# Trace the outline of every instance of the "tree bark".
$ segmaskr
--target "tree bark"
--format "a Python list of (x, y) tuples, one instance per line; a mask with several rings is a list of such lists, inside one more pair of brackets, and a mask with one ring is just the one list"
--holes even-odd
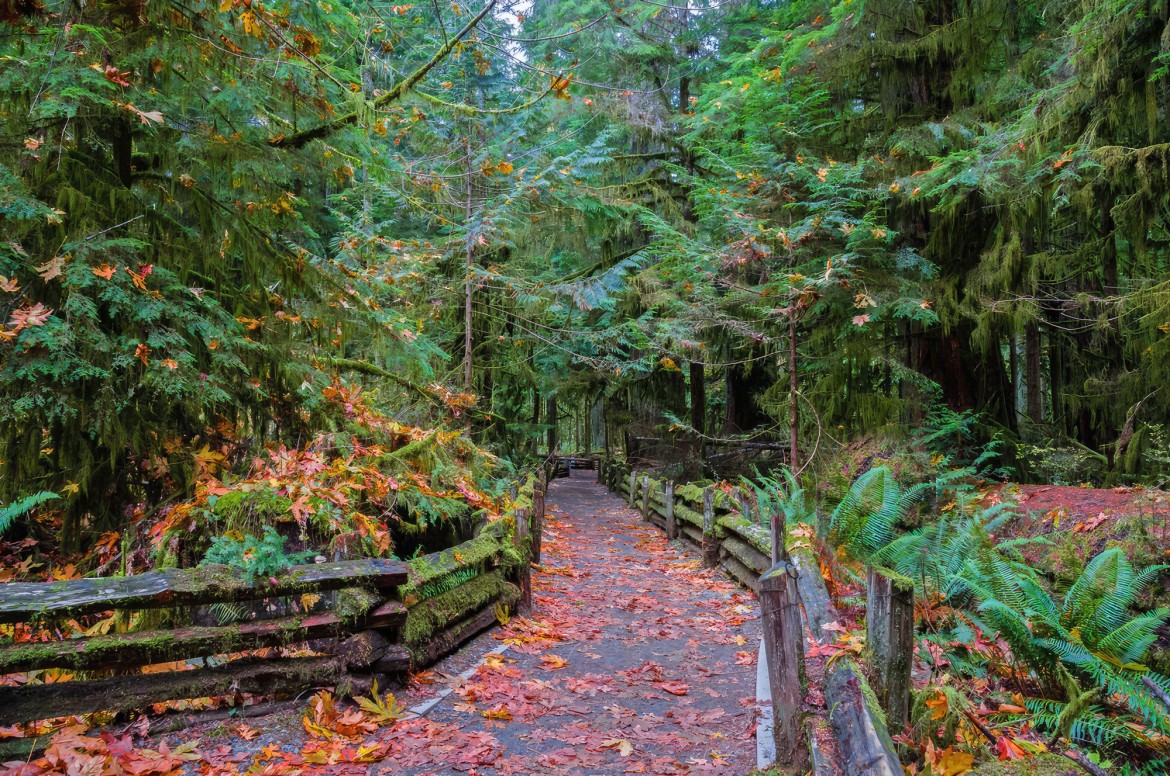
[(1041, 349), (1039, 325), (1035, 322), (1029, 322), (1025, 327), (1025, 372), (1027, 415), (1032, 422), (1039, 424), (1044, 422), (1044, 397), (1041, 381)]

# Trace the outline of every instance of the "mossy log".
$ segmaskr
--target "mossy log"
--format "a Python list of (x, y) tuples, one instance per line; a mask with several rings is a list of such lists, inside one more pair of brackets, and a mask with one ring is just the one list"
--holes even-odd
[(814, 637), (822, 646), (836, 641), (837, 631), (828, 630), (824, 626), (837, 621), (837, 612), (829, 596), (816, 559), (807, 548), (802, 547), (791, 550), (791, 558), (798, 571), (798, 585), (807, 625)]
[[(902, 776), (903, 770), (888, 731), (887, 721), (876, 696), (858, 667), (851, 659), (843, 658), (827, 668), (824, 694), (832, 728), (837, 744), (842, 772), (862, 776)], [(837, 621), (837, 612), (828, 593), (816, 559), (808, 548), (800, 547), (792, 551), (791, 560), (797, 571), (797, 581), (805, 623), (820, 644), (826, 645), (836, 640), (836, 631), (825, 629), (824, 625)]]
[(345, 672), (335, 659), (313, 657), (280, 659), (243, 659), (212, 668), (141, 675), (137, 674), (98, 680), (0, 687), (0, 726), (54, 717), (83, 714), (103, 710), (123, 710), (144, 708), (163, 701), (250, 693), (260, 695), (271, 695), (299, 692), (312, 687), (332, 687), (345, 677)]
[(408, 580), (398, 588), (398, 598), (409, 607), (421, 600), (433, 597), (455, 586), (447, 584), (450, 578), (457, 578), (458, 573), (473, 570), (481, 570), (495, 564), (510, 544), (511, 529), (506, 520), (498, 520), (485, 526), (479, 535), (454, 547), (411, 560), (408, 565)]
[(238, 651), (291, 644), (318, 638), (340, 635), (346, 628), (344, 620), (331, 612), (276, 620), (102, 636), (45, 643), (26, 643), (0, 648), (0, 675), (43, 668), (65, 668), (75, 670), (134, 667)]
[(520, 600), (520, 590), (510, 584), (504, 594), (486, 604), (480, 611), (460, 621), (433, 635), (415, 656), (415, 666), (430, 665), (482, 631), (498, 622), (496, 611), (501, 607), (513, 608)]
[(860, 776), (901, 776), (904, 772), (877, 700), (856, 663), (846, 658), (836, 662), (828, 674), (824, 691), (826, 705), (830, 711), (830, 721), (841, 758), (843, 772)]
[(691, 508), (680, 502), (676, 502), (675, 507), (675, 517), (681, 522), (689, 523), (696, 526), (701, 530), (703, 523), (703, 517), (702, 513)]
[[(716, 524), (722, 531), (724, 536), (733, 536), (745, 542), (754, 548), (765, 557), (770, 557), (771, 549), (770, 531), (738, 514), (730, 514), (716, 519)], [(770, 561), (764, 568), (771, 565)]]
[(0, 623), (24, 622), (39, 616), (75, 616), (116, 609), (138, 609), (242, 601), (314, 591), (332, 590), (364, 584), (381, 589), (403, 584), (407, 578), (407, 566), (399, 561), (377, 559), (293, 566), (270, 580), (253, 581), (231, 567), (216, 565), (187, 569), (166, 569), (132, 576), (84, 579), (39, 583), (0, 583)]
[(402, 642), (417, 658), (425, 655), (430, 641), (440, 632), (454, 623), (471, 616), (498, 599), (505, 597), (518, 588), (507, 581), (502, 570), (495, 570), (481, 575), (453, 589), (409, 607), (406, 621), (402, 631)]
[(392, 645), (390, 641), (380, 632), (372, 629), (361, 631), (352, 635), (335, 645), (331, 652), (347, 670), (367, 669), (384, 656)]
[(737, 537), (727, 536), (722, 543), (724, 550), (758, 575), (766, 571), (771, 565), (769, 558), (757, 549)]

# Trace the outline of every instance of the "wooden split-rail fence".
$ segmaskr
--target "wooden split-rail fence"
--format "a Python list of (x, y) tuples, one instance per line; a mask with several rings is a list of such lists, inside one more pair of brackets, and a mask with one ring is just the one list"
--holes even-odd
[(514, 506), (503, 518), (483, 525), (476, 536), (460, 545), (406, 562), (371, 558), (294, 566), (266, 580), (250, 580), (226, 565), (160, 570), (132, 576), (82, 579), (54, 582), (0, 584), (0, 622), (25, 624), (37, 632), (53, 632), (54, 624), (87, 615), (115, 612), (115, 621), (140, 626), (100, 636), (0, 645), (0, 673), (10, 681), (0, 687), (0, 726), (96, 711), (142, 709), (161, 702), (244, 693), (268, 696), (299, 693), (310, 688), (329, 687), (341, 694), (365, 694), (373, 684), (433, 662), (518, 608), (531, 604), (530, 563), (539, 560), (546, 483), (552, 467), (546, 465), (513, 488)]
[(820, 773), (844, 773), (871, 776), (902, 776), (903, 770), (889, 731), (901, 732), (908, 718), (913, 649), (913, 587), (909, 580), (881, 569), (868, 569), (867, 644), (863, 666), (846, 656), (825, 665), (822, 691), (836, 751), (833, 763), (817, 742), (816, 721), (803, 714), (806, 635), (824, 648), (837, 640), (837, 610), (829, 594), (815, 554), (807, 542), (783, 542), (787, 533), (782, 514), (759, 515), (751, 493), (737, 486), (678, 483), (647, 470), (632, 469), (620, 459), (600, 460), (597, 480), (641, 512), (644, 519), (664, 530), (668, 538), (687, 540), (700, 549), (706, 565), (720, 568), (760, 596), (777, 765)]

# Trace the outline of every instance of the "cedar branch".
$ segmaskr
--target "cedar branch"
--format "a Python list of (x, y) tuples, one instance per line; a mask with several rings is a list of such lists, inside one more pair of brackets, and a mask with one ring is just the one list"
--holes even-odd
[[(470, 20), (442, 46), (435, 53), (424, 65), (384, 94), (372, 101), (371, 106), (376, 109), (401, 99), (435, 67), (452, 52), (457, 44), (473, 30), (495, 5), (497, 0), (488, 0), (482, 10)], [(286, 136), (282, 135), (269, 140), (271, 146), (279, 148), (300, 148), (312, 141), (328, 136), (339, 128), (356, 122), (360, 115), (360, 111), (354, 111), (307, 130)]]

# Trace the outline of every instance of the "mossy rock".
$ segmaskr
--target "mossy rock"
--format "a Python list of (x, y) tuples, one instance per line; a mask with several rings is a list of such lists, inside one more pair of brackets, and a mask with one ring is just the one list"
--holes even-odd
[(991, 761), (981, 764), (970, 772), (971, 776), (1083, 776), (1084, 772), (1080, 767), (1067, 758), (1049, 753), (1045, 753), (1017, 760), (999, 761)]

